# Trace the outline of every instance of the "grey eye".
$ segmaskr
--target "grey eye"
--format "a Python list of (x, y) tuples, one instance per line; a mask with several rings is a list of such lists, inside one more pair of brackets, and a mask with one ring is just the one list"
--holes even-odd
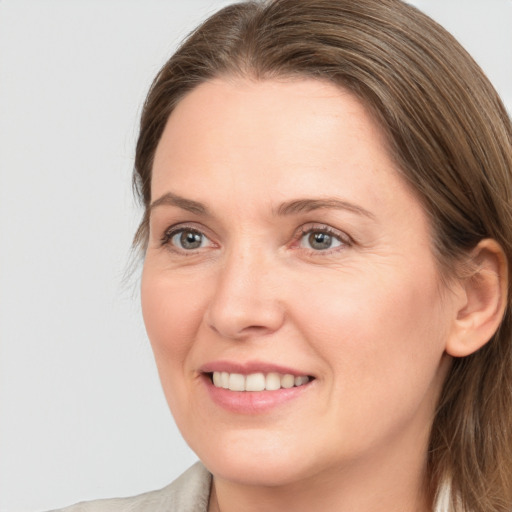
[(183, 250), (194, 250), (208, 245), (208, 239), (201, 233), (196, 231), (190, 230), (182, 230), (177, 232), (172, 236), (171, 240), (172, 244)]
[(314, 232), (305, 233), (301, 240), (301, 246), (318, 251), (327, 250), (332, 248), (337, 247), (342, 245), (342, 241), (337, 237), (331, 234), (324, 231), (312, 231)]

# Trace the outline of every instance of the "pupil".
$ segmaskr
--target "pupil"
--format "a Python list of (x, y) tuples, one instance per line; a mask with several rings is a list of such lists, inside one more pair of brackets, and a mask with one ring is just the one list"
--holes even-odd
[(330, 248), (331, 244), (331, 235), (324, 233), (311, 233), (309, 236), (309, 242), (312, 248), (317, 249), (326, 249)]
[(183, 248), (188, 249), (195, 249), (201, 247), (202, 237), (199, 233), (189, 232), (184, 232), (181, 234), (180, 241)]

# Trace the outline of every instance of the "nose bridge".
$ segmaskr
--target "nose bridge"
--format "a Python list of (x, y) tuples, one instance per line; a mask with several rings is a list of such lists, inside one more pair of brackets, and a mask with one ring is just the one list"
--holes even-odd
[(233, 339), (242, 338), (252, 335), (262, 335), (271, 333), (278, 329), (282, 323), (284, 318), (283, 306), (278, 297), (275, 279), (277, 268), (277, 262), (268, 251), (264, 250), (261, 245), (247, 239), (238, 243), (226, 251), (222, 265), (218, 270), (216, 286), (208, 308), (206, 321), (211, 328), (224, 337)]

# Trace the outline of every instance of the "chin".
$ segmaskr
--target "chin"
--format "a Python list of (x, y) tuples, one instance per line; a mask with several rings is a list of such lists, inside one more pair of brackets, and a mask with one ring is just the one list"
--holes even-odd
[(241, 485), (264, 487), (276, 487), (289, 485), (302, 479), (306, 476), (302, 472), (294, 463), (278, 454), (274, 454), (273, 459), (269, 461), (265, 458), (255, 457), (249, 460), (245, 458), (240, 458), (235, 455), (226, 457), (222, 460), (204, 460), (203, 462), (208, 469), (215, 477)]
[(282, 442), (282, 438), (269, 432), (252, 432), (244, 431), (232, 436), (212, 436), (216, 441), (215, 446), (200, 444), (189, 443), (202, 462), (212, 474), (219, 478), (243, 485), (249, 485), (270, 487), (287, 485), (312, 476), (316, 473), (314, 460), (301, 449), (302, 443), (298, 442)]

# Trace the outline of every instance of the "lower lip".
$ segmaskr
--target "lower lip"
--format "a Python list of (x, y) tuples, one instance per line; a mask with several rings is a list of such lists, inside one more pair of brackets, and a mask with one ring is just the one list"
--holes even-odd
[(282, 388), (277, 390), (252, 392), (250, 391), (241, 392), (231, 391), (227, 389), (214, 386), (209, 377), (206, 374), (203, 379), (212, 401), (217, 405), (231, 412), (242, 414), (260, 414), (285, 404), (297, 398), (305, 393), (311, 386), (313, 381), (303, 385), (286, 389)]

